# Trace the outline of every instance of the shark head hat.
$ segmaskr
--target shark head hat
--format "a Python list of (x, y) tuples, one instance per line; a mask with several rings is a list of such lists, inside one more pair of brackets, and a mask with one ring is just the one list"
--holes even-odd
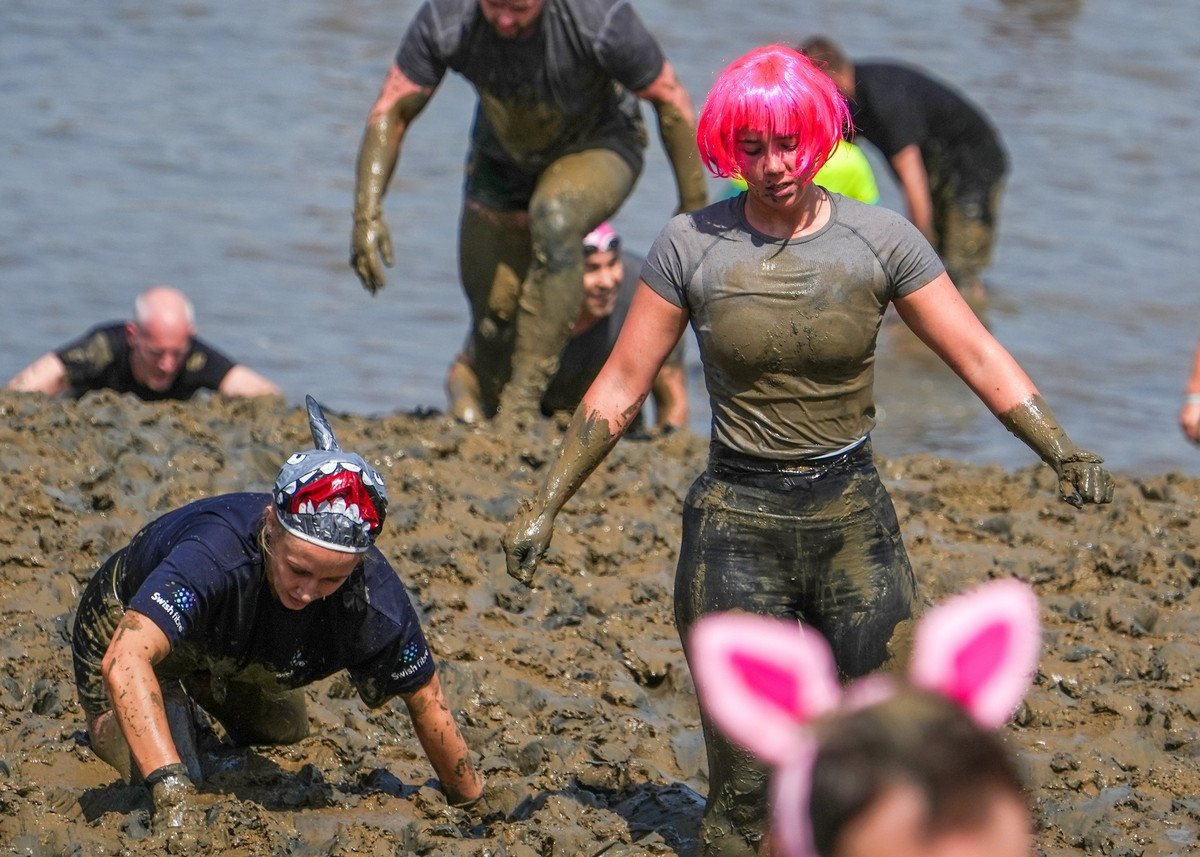
[(342, 450), (318, 403), (310, 396), (306, 396), (307, 413), (315, 448), (293, 454), (281, 468), (274, 485), (273, 502), (280, 523), (289, 533), (319, 546), (345, 553), (364, 553), (373, 544), (386, 517), (387, 495), (382, 477), (359, 455)]

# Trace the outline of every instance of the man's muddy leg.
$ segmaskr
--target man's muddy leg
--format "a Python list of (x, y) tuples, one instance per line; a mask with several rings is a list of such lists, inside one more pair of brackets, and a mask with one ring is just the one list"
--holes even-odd
[(569, 337), (583, 301), (583, 236), (613, 214), (632, 189), (637, 174), (623, 159), (610, 150), (592, 150), (562, 157), (542, 173), (530, 204), (530, 229), (532, 240), (532, 263), (521, 287), (516, 316), (516, 337), (511, 365), (513, 373), (500, 398), (500, 418), (514, 426), (526, 422), (539, 411), (542, 395), (558, 367), (559, 356)]
[(528, 215), (524, 212), (503, 212), (490, 209), (469, 199), (464, 204), (460, 225), (459, 261), (460, 277), (471, 311), (471, 329), (464, 348), (447, 374), (446, 387), (452, 413), (464, 422), (475, 422), (470, 416), (473, 411), (485, 419), (495, 416), (501, 390), (509, 378), (519, 289), (530, 267), (531, 251)]

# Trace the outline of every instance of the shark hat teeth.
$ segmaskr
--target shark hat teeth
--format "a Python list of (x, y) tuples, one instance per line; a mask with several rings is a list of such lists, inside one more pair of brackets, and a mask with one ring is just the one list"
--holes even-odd
[(372, 545), (386, 517), (387, 493), (381, 476), (358, 455), (341, 450), (316, 401), (308, 397), (308, 412), (314, 440), (321, 448), (300, 452), (289, 457), (277, 476), (273, 493), (274, 505), (280, 522), (287, 531), (302, 539), (332, 550), (349, 553), (363, 553)]

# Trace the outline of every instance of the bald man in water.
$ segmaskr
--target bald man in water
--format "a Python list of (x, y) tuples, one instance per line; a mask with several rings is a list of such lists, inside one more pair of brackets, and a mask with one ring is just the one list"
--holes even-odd
[(265, 377), (233, 361), (196, 337), (193, 306), (182, 292), (167, 286), (154, 286), (137, 297), (133, 320), (96, 326), (84, 336), (41, 356), (7, 382), (8, 389), (77, 397), (90, 390), (107, 389), (133, 393), (145, 401), (189, 399), (199, 389), (212, 389), (229, 398), (282, 394), (279, 388)]

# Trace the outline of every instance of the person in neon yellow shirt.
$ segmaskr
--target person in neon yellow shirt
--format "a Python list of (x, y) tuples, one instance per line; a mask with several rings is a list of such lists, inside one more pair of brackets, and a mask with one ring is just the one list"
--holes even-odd
[[(825, 165), (814, 176), (813, 183), (832, 191), (871, 204), (878, 204), (880, 195), (869, 160), (861, 148), (847, 140), (842, 140), (834, 149)], [(732, 187), (730, 195), (745, 190), (747, 186), (744, 180), (737, 178), (730, 178)]]

